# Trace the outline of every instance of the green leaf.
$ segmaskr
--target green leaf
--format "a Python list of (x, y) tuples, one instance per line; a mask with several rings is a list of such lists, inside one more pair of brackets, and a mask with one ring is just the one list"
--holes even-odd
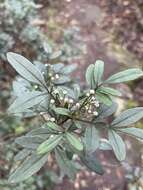
[(61, 141), (63, 136), (61, 135), (51, 135), (48, 140), (45, 141), (41, 144), (39, 146), (37, 150), (38, 155), (39, 154), (42, 154), (47, 153), (54, 149), (60, 142)]
[(75, 179), (76, 174), (77, 170), (74, 166), (74, 163), (70, 160), (68, 158), (64, 151), (57, 149), (56, 148), (55, 153), (56, 159), (58, 164), (60, 168), (62, 173), (65, 175), (66, 175), (73, 180)]
[(104, 70), (104, 62), (100, 60), (97, 60), (95, 64), (94, 65), (94, 77), (95, 85), (97, 86), (102, 82), (102, 78)]
[(15, 143), (21, 145), (23, 147), (32, 149), (36, 149), (44, 140), (44, 139), (38, 136), (24, 136), (16, 138)]
[(27, 179), (35, 173), (39, 171), (44, 164), (46, 163), (47, 159), (47, 154), (45, 155), (38, 155), (35, 153), (25, 159), (18, 167), (10, 176), (8, 181), (11, 183), (18, 183), (23, 181)]
[(100, 175), (103, 175), (104, 173), (104, 171), (101, 164), (100, 163), (96, 158), (96, 156), (92, 154), (87, 155), (89, 154), (85, 155), (82, 155), (80, 156), (81, 160), (86, 167), (92, 171)]
[(73, 64), (65, 66), (61, 69), (60, 73), (63, 74), (67, 75), (74, 71), (77, 67), (77, 65), (76, 64)]
[(111, 76), (105, 81), (103, 82), (106, 83), (111, 83), (111, 84), (124, 82), (136, 79), (142, 76), (143, 76), (143, 71), (141, 69), (135, 68), (134, 69), (130, 69), (123, 71), (122, 71)]
[(119, 91), (109, 87), (107, 87), (102, 86), (98, 88), (98, 92), (109, 95), (116, 96), (121, 96), (121, 93)]
[(19, 161), (23, 160), (28, 157), (32, 150), (24, 148), (25, 149), (23, 149), (17, 153), (15, 157), (14, 158), (15, 161)]
[(98, 111), (98, 117), (101, 118), (105, 118), (111, 115), (116, 112), (118, 105), (117, 103), (113, 102), (112, 101), (112, 105), (108, 106), (104, 104), (101, 104)]
[(95, 84), (94, 79), (94, 64), (90, 64), (87, 69), (86, 72), (86, 80), (90, 87), (93, 88), (94, 88)]
[(76, 149), (80, 151), (84, 150), (83, 149), (83, 145), (77, 136), (73, 134), (67, 132), (66, 135), (66, 137), (70, 144)]
[(52, 122), (48, 122), (47, 124), (46, 122), (46, 126), (50, 129), (57, 131), (62, 131), (62, 128), (58, 125), (57, 124)]
[(126, 149), (125, 144), (121, 137), (113, 130), (109, 130), (108, 133), (109, 138), (109, 142), (112, 147), (116, 157), (119, 161), (121, 161), (125, 160), (126, 154)]
[(70, 115), (70, 111), (68, 109), (59, 107), (57, 108), (56, 106), (54, 109), (55, 112), (61, 115), (69, 116)]
[(35, 129), (34, 129), (26, 134), (26, 136), (39, 136), (44, 139), (50, 138), (49, 137), (51, 133), (47, 127), (46, 128), (46, 123), (45, 125), (39, 128)]
[(143, 140), (143, 129), (131, 127), (131, 128), (118, 129), (118, 131), (119, 131), (126, 134), (131, 135), (133, 137), (138, 138)]
[(121, 127), (128, 126), (136, 122), (142, 118), (143, 118), (143, 107), (136, 107), (138, 108), (134, 108), (123, 111), (120, 115), (115, 118), (111, 124), (112, 127)]
[(108, 106), (111, 106), (112, 102), (112, 100), (111, 100), (110, 96), (106, 95), (108, 94), (99, 93), (101, 92), (96, 92), (96, 97), (99, 102), (103, 103)]
[(112, 150), (112, 147), (107, 139), (101, 138), (100, 141), (99, 149), (102, 150)]
[(48, 97), (47, 93), (38, 91), (32, 91), (34, 92), (30, 92), (23, 94), (22, 98), (21, 96), (17, 98), (16, 99), (11, 105), (8, 110), (11, 113), (17, 114), (18, 113), (26, 112), (27, 109), (37, 105), (41, 103), (45, 98), (49, 98)]
[(85, 133), (84, 141), (85, 145), (86, 152), (91, 153), (96, 151), (96, 150), (99, 146), (100, 138), (99, 131), (94, 127), (87, 127)]
[(37, 69), (35, 65), (34, 65), (28, 60), (24, 57), (20, 55), (15, 53), (10, 52), (8, 53), (7, 54), (7, 58), (9, 62), (18, 73), (24, 78), (30, 81), (31, 82), (44, 86), (46, 85), (44, 78), (40, 71)]

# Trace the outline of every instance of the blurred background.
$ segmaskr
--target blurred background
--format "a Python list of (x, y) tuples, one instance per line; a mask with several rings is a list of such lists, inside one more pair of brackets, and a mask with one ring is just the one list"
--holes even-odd
[[(13, 163), (13, 158), (18, 150), (14, 143), (14, 138), (21, 135), (26, 131), (37, 125), (36, 121), (31, 121), (24, 119), (6, 116), (6, 111), (8, 107), (11, 95), (12, 83), (16, 75), (15, 71), (11, 68), (6, 59), (6, 53), (9, 51), (18, 52), (34, 62), (50, 63), (49, 55), (44, 52), (44, 44), (48, 44), (49, 50), (54, 52), (61, 51), (60, 56), (53, 62), (63, 62), (67, 64), (75, 63), (79, 65), (74, 75), (84, 86), (85, 82), (84, 75), (86, 67), (97, 59), (102, 59), (105, 63), (105, 77), (120, 70), (133, 67), (143, 67), (143, 0), (0, 0), (0, 190), (143, 190), (143, 148), (139, 142), (130, 138), (125, 137), (126, 144), (128, 150), (127, 159), (120, 165), (116, 162), (114, 157), (110, 152), (100, 153), (99, 155), (106, 170), (104, 176), (99, 176), (92, 172), (85, 170), (77, 174), (76, 180), (72, 182), (65, 177), (63, 180), (57, 176), (57, 164), (50, 158), (48, 158), (48, 163), (39, 173), (25, 182), (15, 185), (11, 185), (7, 183), (8, 175)], [(125, 84), (121, 84), (116, 86), (123, 94), (124, 98), (117, 100), (119, 104), (118, 114), (122, 109), (138, 106), (143, 106), (143, 79), (141, 79)], [(135, 127), (143, 128), (143, 123), (139, 122)]]

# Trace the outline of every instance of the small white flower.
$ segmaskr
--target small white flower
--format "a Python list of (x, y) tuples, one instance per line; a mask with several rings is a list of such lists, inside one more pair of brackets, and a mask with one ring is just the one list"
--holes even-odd
[(48, 67), (48, 64), (45, 64), (45, 67)]
[(95, 90), (92, 89), (88, 92), (92, 95), (95, 94)]
[(62, 101), (64, 98), (62, 97), (58, 98)]
[(59, 94), (59, 90), (57, 89), (55, 89), (54, 92), (54, 94)]
[(91, 95), (88, 93), (86, 93), (86, 96), (89, 97)]
[(67, 93), (67, 91), (65, 90), (63, 90), (63, 94), (66, 95)]
[(38, 87), (38, 85), (34, 85), (34, 88), (37, 89)]
[(74, 100), (73, 102), (73, 99), (69, 99), (69, 103), (72, 104), (73, 104)]
[(56, 74), (55, 77), (55, 79), (59, 79), (60, 78), (58, 74)]
[(51, 117), (50, 120), (51, 122), (55, 122), (55, 118), (53, 117)]
[(54, 79), (55, 81), (55, 77), (51, 77), (52, 82)]
[(98, 112), (96, 111), (94, 111), (93, 114), (94, 116), (98, 116)]
[(66, 103), (70, 100), (66, 97), (64, 99), (65, 104)]
[(80, 107), (80, 103), (76, 103), (76, 107), (79, 108)]
[(55, 135), (50, 135), (50, 138), (53, 138), (54, 136)]
[(93, 112), (90, 110), (88, 110), (88, 113), (91, 114)]
[(54, 75), (51, 73), (48, 74), (50, 78), (51, 77)]
[(54, 98), (53, 100), (52, 98), (50, 101), (51, 104), (54, 104), (55, 102)]
[(46, 72), (42, 72), (43, 76), (45, 73)]

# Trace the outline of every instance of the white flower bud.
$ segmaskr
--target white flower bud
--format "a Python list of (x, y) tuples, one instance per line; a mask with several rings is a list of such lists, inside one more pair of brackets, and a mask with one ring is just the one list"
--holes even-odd
[(59, 75), (57, 73), (55, 76), (55, 79), (59, 79)]
[(95, 94), (95, 90), (92, 89), (88, 92), (92, 95)]
[(79, 108), (80, 107), (80, 103), (76, 103), (76, 107)]
[(94, 111), (93, 114), (94, 116), (98, 116), (98, 112), (96, 111)]
[(87, 106), (85, 106), (85, 109), (88, 110), (90, 108)]
[(51, 77), (52, 82), (54, 79), (55, 81), (55, 77)]
[(45, 73), (46, 72), (42, 72), (43, 76)]
[(45, 64), (45, 67), (48, 67), (48, 64)]
[(65, 90), (63, 90), (63, 94), (66, 95), (67, 93), (67, 91)]
[(88, 93), (86, 93), (86, 96), (89, 97), (91, 95)]
[(50, 101), (51, 104), (54, 104), (55, 102), (54, 98), (53, 100), (52, 98)]
[(70, 100), (66, 97), (64, 99), (65, 104), (66, 103)]
[(93, 112), (90, 110), (88, 110), (88, 113), (91, 114)]
[(58, 98), (62, 101), (64, 98), (62, 97)]
[(73, 99), (69, 99), (69, 103), (72, 104), (73, 104), (74, 100), (73, 102)]
[(51, 73), (48, 74), (50, 78), (51, 77), (54, 75)]
[(54, 94), (59, 94), (59, 92), (56, 88), (56, 90), (54, 90)]
[(51, 117), (50, 120), (51, 122), (55, 122), (55, 118), (53, 117)]
[(34, 88), (37, 89), (38, 87), (38, 85), (34, 85)]
[(53, 138), (54, 136), (55, 135), (50, 135), (50, 138)]

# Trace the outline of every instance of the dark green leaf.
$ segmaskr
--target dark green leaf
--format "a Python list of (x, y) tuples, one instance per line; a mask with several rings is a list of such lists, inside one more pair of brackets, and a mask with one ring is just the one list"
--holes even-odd
[(47, 122), (46, 125), (48, 128), (56, 131), (62, 131), (62, 128), (58, 125), (55, 123), (51, 122)]
[(51, 151), (59, 144), (62, 139), (62, 135), (51, 135), (48, 140), (45, 141), (41, 144), (39, 146), (37, 150), (38, 155), (39, 154), (42, 154), (47, 153)]
[(68, 109), (59, 107), (57, 108), (56, 106), (54, 109), (55, 112), (61, 115), (69, 116), (70, 115), (70, 111)]
[(42, 74), (40, 72), (36, 67), (35, 65), (34, 65), (28, 60), (24, 57), (20, 55), (15, 53), (10, 52), (8, 53), (7, 54), (7, 58), (9, 62), (20, 75), (26, 79), (32, 82), (36, 83), (40, 85), (45, 86), (46, 84), (44, 80), (44, 78)]
[(74, 163), (70, 160), (68, 158), (64, 151), (60, 150), (56, 150), (55, 153), (56, 159), (58, 164), (60, 168), (62, 173), (65, 175), (66, 175), (73, 180), (75, 179), (76, 174), (77, 170), (74, 166)]
[(96, 150), (99, 146), (100, 138), (99, 131), (94, 127), (87, 127), (85, 133), (84, 141), (85, 145), (86, 152), (91, 153), (95, 151), (96, 151)]
[(35, 152), (34, 154), (28, 157), (27, 158), (27, 159), (22, 162), (17, 169), (13, 172), (12, 173), (9, 178), (9, 182), (12, 183), (18, 183), (27, 179), (35, 173), (39, 171), (44, 164), (46, 163), (47, 159), (47, 154), (45, 155), (37, 155)]
[(116, 127), (121, 127), (128, 126), (136, 122), (142, 118), (143, 118), (143, 107), (136, 107), (138, 108), (134, 108), (123, 111), (118, 117), (117, 115), (117, 119), (116, 117), (111, 124), (111, 126)]
[(76, 149), (80, 151), (84, 150), (83, 149), (83, 145), (78, 137), (75, 135), (67, 132), (66, 135), (66, 137), (70, 144)]
[(112, 101), (110, 97), (111, 96), (106, 95), (108, 94), (99, 93), (101, 92), (96, 92), (96, 97), (99, 102), (103, 103), (108, 106), (111, 106), (112, 105)]
[(47, 93), (38, 91), (32, 91), (34, 92), (30, 92), (23, 94), (22, 98), (21, 96), (17, 98), (16, 99), (9, 108), (8, 111), (11, 113), (17, 114), (18, 113), (26, 112), (28, 108), (30, 108), (37, 105), (42, 102), (45, 98), (48, 98)]
[(14, 158), (15, 161), (18, 161), (23, 160), (28, 157), (32, 150), (28, 149), (22, 149), (22, 150), (18, 152)]
[(113, 83), (111, 84), (115, 83), (119, 83), (128, 81), (136, 79), (142, 76), (143, 76), (143, 71), (141, 69), (135, 68), (134, 69), (130, 69), (123, 71), (120, 72), (115, 74), (110, 77), (105, 81), (103, 82), (106, 83)]
[(16, 138), (15, 143), (21, 145), (23, 147), (33, 149), (35, 149), (45, 140), (39, 136), (23, 136), (21, 137)]
[(126, 154), (126, 149), (125, 144), (121, 137), (113, 130), (109, 130), (108, 133), (109, 138), (109, 142), (112, 147), (116, 157), (119, 161), (121, 161), (125, 160)]
[(84, 163), (86, 167), (92, 171), (93, 171), (98, 174), (101, 175), (105, 174), (104, 173), (104, 171), (101, 164), (100, 163), (96, 158), (96, 156), (92, 154), (88, 154), (90, 155), (83, 155), (80, 157), (82, 162)]
[(116, 96), (121, 96), (121, 93), (119, 91), (109, 87), (107, 87), (102, 86), (98, 88), (98, 92), (109, 95)]
[(116, 112), (118, 106), (117, 103), (114, 102), (113, 101), (111, 106), (104, 105), (106, 104), (101, 104), (98, 111), (98, 117), (101, 118), (105, 118), (111, 115)]

